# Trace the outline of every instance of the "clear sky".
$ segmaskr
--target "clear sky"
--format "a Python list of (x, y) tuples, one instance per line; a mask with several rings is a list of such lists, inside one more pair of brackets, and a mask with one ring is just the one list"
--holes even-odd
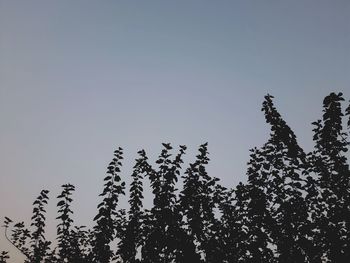
[[(50, 189), (49, 224), (48, 231), (51, 238), (55, 230), (55, 207), (60, 185), (69, 182), (76, 185), (74, 204), (76, 224), (89, 225), (96, 211), (97, 196), (102, 189), (102, 180), (114, 150), (118, 145), (125, 149), (125, 164), (122, 175), (127, 181), (138, 150), (144, 148), (153, 160), (159, 153), (162, 142), (170, 142), (174, 145), (185, 144), (189, 147), (188, 162), (194, 159), (198, 145), (208, 141), (211, 161), (208, 169), (212, 175), (220, 178), (225, 186), (233, 186), (245, 179), (245, 170), (250, 148), (262, 145), (268, 137), (269, 129), (260, 110), (264, 95), (269, 93), (275, 96), (276, 106), (297, 135), (302, 146), (311, 150), (311, 122), (320, 117), (322, 98), (332, 91), (343, 91), (346, 98), (350, 99), (350, 0), (245, 1), (89, 1), (85, 0), (35, 1), (0, 0), (0, 215), (29, 222), (34, 199), (43, 188)], [(0, 248), (8, 250), (10, 246), (0, 235)]]

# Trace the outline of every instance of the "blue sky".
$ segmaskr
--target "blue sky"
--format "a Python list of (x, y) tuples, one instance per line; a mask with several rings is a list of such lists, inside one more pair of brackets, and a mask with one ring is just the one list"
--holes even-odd
[[(137, 150), (144, 148), (153, 160), (160, 151), (162, 142), (170, 142), (174, 145), (185, 144), (189, 147), (187, 162), (194, 159), (198, 145), (208, 141), (211, 161), (208, 168), (212, 175), (220, 178), (225, 186), (233, 186), (245, 179), (245, 170), (250, 148), (262, 145), (268, 137), (269, 129), (260, 110), (264, 95), (269, 93), (275, 96), (276, 106), (297, 135), (302, 146), (309, 150), (312, 146), (311, 122), (320, 117), (323, 97), (333, 91), (343, 91), (346, 98), (350, 99), (350, 2), (321, 0), (295, 1), (70, 1), (34, 1), (0, 0), (0, 213), (18, 220), (30, 220), (32, 201), (43, 188), (51, 189), (51, 205), (49, 209), (49, 236), (54, 234), (55, 205), (60, 185), (69, 182), (76, 185), (75, 202), (75, 217), (78, 224), (89, 224), (95, 213), (104, 174), (114, 149), (119, 145), (125, 149), (125, 164), (122, 176), (128, 180)], [(0, 248), (9, 249), (8, 244), (0, 236)], [(151, 195), (146, 193), (146, 199), (150, 200)]]

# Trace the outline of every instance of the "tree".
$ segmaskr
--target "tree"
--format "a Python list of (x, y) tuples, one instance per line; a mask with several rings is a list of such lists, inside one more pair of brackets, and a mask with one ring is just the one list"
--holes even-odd
[(272, 248), (273, 244), (271, 234), (273, 221), (269, 205), (268, 186), (267, 188), (270, 164), (266, 158), (266, 146), (261, 149), (263, 150), (253, 149), (251, 151), (251, 158), (248, 164), (248, 169), (247, 173), (248, 177), (248, 184), (243, 189), (242, 198), (240, 206), (243, 206), (246, 216), (242, 218), (242, 222), (244, 222), (246, 239), (245, 237), (246, 248), (245, 255), (241, 256), (245, 259), (241, 262), (274, 262), (274, 254)]
[[(247, 180), (231, 188), (223, 187), (217, 178), (209, 175), (207, 171), (209, 156), (207, 143), (200, 145), (195, 161), (181, 174), (186, 146), (180, 146), (177, 154), (173, 156), (170, 143), (164, 143), (155, 168), (150, 165), (144, 150), (139, 151), (131, 176), (130, 192), (128, 213), (118, 207), (120, 196), (124, 195), (125, 185), (120, 176), (123, 152), (119, 147), (114, 153), (114, 157), (108, 166), (97, 214), (94, 219), (96, 225), (91, 229), (73, 225), (71, 205), (74, 186), (66, 183), (58, 197), (57, 248), (45, 237), (45, 209), (48, 199), (48, 190), (43, 190), (33, 204), (33, 214), (29, 228), (22, 222), (15, 223), (6, 216), (4, 222), (5, 236), (26, 258), (25, 263), (96, 263), (118, 262), (129, 263), (229, 263), (233, 262), (242, 263), (296, 263), (347, 262), (350, 257), (350, 171), (347, 157), (350, 122), (350, 105), (342, 112), (343, 95), (332, 93), (324, 99), (322, 119), (313, 123), (315, 149), (307, 154), (299, 145), (296, 136), (275, 107), (271, 95), (266, 95), (262, 109), (271, 130), (268, 140), (262, 147), (252, 149), (246, 174)], [(144, 178), (149, 179), (153, 197), (153, 206), (149, 209), (143, 209)], [(5, 262), (9, 257), (7, 252), (1, 252), (0, 263)], [(347, 131), (343, 126), (347, 117)], [(178, 191), (179, 183), (183, 188)]]
[(139, 261), (136, 258), (138, 247), (142, 244), (143, 240), (143, 236), (142, 235), (143, 231), (142, 227), (143, 223), (143, 217), (144, 217), (142, 209), (143, 189), (143, 185), (142, 181), (143, 177), (143, 173), (145, 172), (147, 159), (148, 159), (144, 150), (138, 152), (140, 158), (136, 159), (136, 163), (133, 168), (134, 170), (131, 176), (132, 176), (133, 180), (131, 184), (130, 191), (130, 196), (129, 201), (130, 207), (129, 214), (128, 212), (129, 217), (125, 227), (121, 241), (119, 243), (119, 250), (118, 252), (122, 259), (122, 262), (129, 263), (135, 263)]
[[(314, 133), (315, 149), (312, 154), (312, 158), (314, 167), (313, 171), (317, 174), (321, 196), (321, 204), (324, 209), (323, 213), (320, 213), (318, 221), (321, 239), (320, 245), (325, 257), (332, 262), (346, 262), (350, 256), (350, 237), (349, 233), (350, 227), (350, 193), (349, 189), (350, 183), (350, 173), (345, 154), (348, 150), (349, 143), (347, 139), (348, 134), (343, 131), (342, 119), (343, 115), (340, 102), (344, 101), (341, 93), (338, 94), (332, 93), (328, 96), (324, 98), (323, 105), (323, 118), (313, 123), (314, 127)], [(346, 110), (346, 115), (350, 114), (349, 106)]]
[(172, 262), (175, 260), (182, 263), (184, 253), (187, 253), (187, 248), (183, 246), (183, 232), (181, 228), (181, 215), (178, 210), (175, 184), (180, 174), (181, 164), (183, 163), (182, 158), (186, 150), (186, 146), (180, 146), (179, 152), (172, 161), (170, 158), (171, 154), (168, 152), (173, 149), (170, 144), (163, 143), (163, 149), (156, 163), (160, 166), (158, 172), (149, 165), (146, 166), (147, 174), (150, 180), (153, 194), (154, 194), (153, 207), (148, 215), (146, 219), (146, 229), (145, 243), (142, 249), (143, 262)]
[(111, 249), (109, 244), (114, 240), (118, 228), (120, 228), (119, 221), (122, 214), (117, 210), (117, 206), (119, 199), (119, 195), (124, 195), (125, 183), (120, 181), (121, 179), (119, 175), (120, 171), (122, 156), (123, 155), (122, 148), (118, 148), (114, 153), (114, 157), (108, 166), (107, 175), (104, 179), (105, 182), (103, 192), (99, 195), (103, 197), (102, 202), (98, 206), (98, 213), (95, 217), (96, 225), (93, 230), (94, 234), (94, 238), (92, 241), (92, 257), (94, 262), (103, 263), (109, 263), (113, 256), (113, 252)]
[(220, 231), (220, 223), (215, 217), (214, 209), (216, 208), (215, 195), (215, 186), (218, 179), (216, 178), (211, 178), (206, 171), (205, 166), (209, 161), (207, 148), (208, 144), (206, 143), (199, 147), (199, 153), (197, 156), (197, 160), (186, 170), (184, 178), (184, 186), (180, 196), (180, 205), (186, 220), (186, 226), (188, 229), (188, 235), (192, 243), (197, 244), (196, 251), (204, 256), (206, 262), (218, 262), (224, 254), (220, 250), (220, 240), (218, 240), (218, 235)]
[(264, 111), (266, 122), (271, 125), (271, 131), (270, 138), (264, 146), (265, 151), (264, 154), (269, 162), (265, 166), (270, 166), (269, 177), (267, 184), (268, 190), (267, 194), (271, 196), (270, 207), (272, 215), (274, 221), (271, 229), (274, 241), (277, 248), (277, 257), (280, 262), (307, 262), (309, 258), (307, 251), (307, 243), (310, 241), (306, 239), (307, 234), (306, 230), (308, 225), (308, 209), (304, 198), (305, 194), (304, 181), (305, 183), (304, 170), (308, 168), (308, 164), (306, 160), (306, 155), (303, 150), (298, 144), (294, 133), (282, 118), (274, 106), (271, 95), (266, 95), (262, 110)]
[(58, 251), (59, 257), (61, 262), (74, 262), (78, 263), (80, 262), (84, 262), (84, 256), (82, 252), (80, 247), (82, 235), (82, 227), (75, 227), (75, 229), (72, 228), (73, 219), (70, 217), (73, 213), (70, 206), (71, 202), (73, 201), (71, 197), (72, 193), (76, 188), (70, 184), (62, 185), (63, 191), (58, 197), (59, 201), (57, 204), (59, 217), (55, 218), (60, 220), (60, 222), (57, 226)]
[(46, 221), (45, 215), (46, 211), (44, 207), (47, 203), (48, 198), (47, 194), (50, 192), (47, 190), (42, 190), (40, 194), (33, 204), (34, 206), (31, 226), (35, 227), (35, 228), (31, 235), (31, 245), (32, 251), (30, 257), (30, 262), (39, 263), (44, 260), (47, 253), (49, 249), (50, 241), (47, 241), (44, 235), (45, 231), (45, 219)]

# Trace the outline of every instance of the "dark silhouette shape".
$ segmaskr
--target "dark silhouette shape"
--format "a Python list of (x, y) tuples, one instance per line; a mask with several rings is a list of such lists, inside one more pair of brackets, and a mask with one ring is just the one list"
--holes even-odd
[(7, 261), (6, 260), (10, 258), (8, 254), (8, 252), (4, 251), (3, 250), (0, 254), (0, 263), (6, 263)]
[(138, 152), (141, 158), (136, 159), (136, 163), (134, 166), (134, 170), (131, 176), (132, 176), (133, 180), (131, 184), (130, 191), (130, 200), (129, 198), (130, 209), (128, 214), (129, 216), (128, 220), (125, 225), (121, 241), (119, 243), (119, 250), (118, 252), (124, 263), (135, 263), (139, 261), (136, 258), (138, 248), (143, 245), (144, 219), (144, 212), (142, 211), (143, 187), (143, 175), (147, 170), (147, 159), (148, 159), (144, 150)]
[[(114, 153), (114, 157), (108, 166), (97, 214), (94, 219), (96, 225), (91, 229), (74, 225), (71, 207), (72, 197), (75, 187), (70, 184), (63, 185), (61, 194), (57, 196), (58, 204), (57, 247), (53, 247), (45, 237), (45, 207), (48, 201), (48, 190), (43, 190), (33, 204), (33, 214), (29, 228), (22, 222), (15, 223), (6, 216), (4, 222), (5, 236), (12, 245), (26, 257), (25, 263), (106, 263), (110, 262), (131, 263), (234, 263), (238, 262), (261, 263), (269, 262), (274, 263), (319, 263), (323, 262), (344, 263), (350, 259), (350, 172), (346, 153), (349, 147), (350, 105), (342, 112), (343, 93), (332, 93), (324, 98), (322, 119), (313, 123), (315, 149), (307, 154), (298, 144), (296, 136), (275, 107), (271, 95), (265, 96), (262, 110), (271, 129), (269, 140), (261, 147), (252, 149), (247, 171), (247, 181), (229, 189), (222, 186), (219, 179), (208, 174), (206, 168), (209, 161), (208, 143), (201, 145), (195, 160), (183, 172), (182, 167), (186, 146), (180, 146), (177, 154), (173, 156), (171, 143), (165, 143), (154, 168), (150, 163), (144, 150), (139, 151), (133, 170), (129, 194), (130, 210), (118, 209), (119, 197), (125, 194), (125, 184), (120, 177), (123, 155), (122, 149), (118, 148)], [(151, 210), (143, 209), (143, 182), (148, 178), (154, 198)], [(5, 263), (9, 258), (8, 252), (2, 251), (0, 255), (0, 263)], [(181, 177), (182, 189), (177, 189)], [(348, 118), (344, 129), (343, 118)]]
[(103, 201), (98, 206), (98, 213), (95, 217), (96, 225), (93, 230), (94, 237), (92, 241), (92, 258), (94, 262), (109, 263), (114, 256), (114, 254), (109, 244), (118, 236), (118, 232), (120, 230), (123, 213), (117, 210), (117, 206), (119, 199), (119, 195), (124, 195), (125, 183), (123, 182), (120, 183), (121, 179), (119, 175), (120, 171), (122, 157), (123, 153), (121, 147), (114, 152), (114, 157), (108, 167), (107, 175), (104, 179), (105, 182), (103, 192), (99, 195), (103, 197)]

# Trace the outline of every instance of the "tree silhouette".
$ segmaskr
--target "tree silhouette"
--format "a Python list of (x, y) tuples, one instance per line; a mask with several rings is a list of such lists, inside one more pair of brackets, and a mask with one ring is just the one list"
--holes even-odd
[(303, 196), (304, 189), (303, 170), (307, 169), (306, 155), (297, 142), (296, 136), (277, 111), (272, 101), (273, 96), (266, 95), (262, 110), (265, 112), (266, 121), (271, 125), (271, 132), (269, 141), (264, 145), (266, 157), (270, 159), (270, 176), (268, 184), (271, 186), (269, 194), (272, 202), (271, 211), (274, 222), (274, 226), (272, 229), (273, 238), (277, 247), (278, 258), (280, 262), (308, 262), (308, 257), (305, 246), (307, 242), (305, 239), (304, 229), (307, 224), (308, 214), (306, 203)]
[(32, 233), (30, 238), (31, 248), (30, 261), (28, 262), (39, 263), (46, 259), (45, 258), (49, 249), (50, 241), (47, 241), (44, 235), (45, 231), (45, 212), (46, 214), (45, 205), (47, 204), (48, 198), (47, 194), (50, 192), (47, 190), (42, 190), (40, 194), (33, 204), (34, 206), (31, 226), (33, 226), (34, 230)]
[(198, 244), (196, 249), (200, 254), (204, 254), (205, 262), (214, 262), (219, 260), (224, 255), (220, 251), (219, 240), (217, 240), (216, 236), (219, 232), (220, 225), (217, 219), (215, 218), (214, 209), (216, 205), (214, 197), (214, 191), (215, 185), (218, 180), (217, 178), (211, 178), (206, 171), (205, 166), (209, 161), (207, 147), (207, 142), (199, 147), (199, 153), (197, 156), (197, 160), (186, 170), (184, 178), (184, 187), (180, 199), (180, 204), (187, 222), (188, 234), (194, 244)]
[(245, 246), (246, 251), (243, 250), (243, 262), (273, 262), (274, 257), (273, 252), (271, 247), (272, 243), (271, 232), (272, 232), (271, 225), (274, 223), (269, 208), (269, 197), (267, 193), (268, 189), (266, 187), (270, 170), (270, 165), (267, 159), (268, 155), (266, 155), (266, 145), (262, 150), (254, 149), (251, 150), (251, 159), (248, 164), (248, 169), (247, 173), (248, 177), (248, 182), (246, 186), (241, 188), (240, 200), (245, 216), (241, 218), (244, 223), (246, 236), (245, 241), (246, 245)]
[(98, 213), (95, 217), (96, 225), (93, 230), (94, 232), (94, 238), (92, 241), (92, 251), (93, 255), (92, 257), (95, 262), (104, 263), (109, 263), (114, 254), (109, 245), (114, 239), (117, 231), (120, 227), (119, 222), (122, 215), (117, 209), (117, 205), (119, 200), (119, 195), (124, 195), (125, 183), (120, 181), (121, 179), (119, 175), (120, 171), (122, 156), (122, 148), (118, 148), (114, 153), (114, 157), (108, 167), (107, 175), (104, 179), (105, 182), (103, 192), (99, 195), (103, 197), (102, 202), (98, 206)]
[(57, 234), (59, 254), (60, 257), (63, 262), (71, 262), (73, 258), (73, 251), (71, 251), (72, 246), (71, 245), (71, 225), (73, 221), (69, 215), (73, 213), (70, 208), (70, 204), (72, 201), (71, 195), (75, 188), (72, 184), (66, 184), (62, 186), (63, 190), (61, 194), (57, 198), (61, 200), (57, 203), (59, 216), (55, 219), (60, 219), (61, 221), (57, 226)]
[(153, 204), (154, 205), (146, 219), (146, 234), (145, 243), (142, 249), (142, 255), (144, 262), (171, 262), (175, 260), (181, 262), (184, 252), (182, 240), (183, 232), (181, 228), (181, 215), (177, 203), (176, 189), (175, 185), (180, 174), (181, 164), (183, 163), (182, 158), (186, 150), (186, 146), (180, 146), (179, 152), (172, 161), (170, 158), (172, 156), (169, 151), (173, 149), (170, 144), (163, 143), (163, 149), (156, 163), (160, 166), (157, 171), (153, 167), (147, 164), (147, 174), (150, 180), (154, 196)]
[(143, 184), (142, 182), (145, 171), (147, 164), (147, 159), (148, 159), (144, 150), (138, 152), (140, 159), (136, 159), (136, 163), (134, 166), (134, 170), (131, 176), (132, 176), (133, 180), (131, 184), (130, 191), (130, 197), (129, 201), (130, 207), (129, 214), (128, 212), (129, 217), (124, 230), (122, 238), (119, 244), (119, 253), (124, 263), (135, 263), (139, 261), (136, 258), (138, 247), (142, 245), (143, 239), (143, 235), (142, 237), (143, 229), (142, 229), (144, 214), (142, 209), (143, 189)]
[(61, 194), (56, 197), (60, 200), (57, 204), (59, 217), (55, 218), (60, 220), (60, 222), (57, 226), (58, 251), (58, 255), (61, 262), (85, 262), (83, 250), (80, 244), (84, 242), (85, 234), (83, 226), (79, 227), (76, 226), (72, 227), (73, 220), (71, 216), (73, 212), (70, 207), (70, 203), (73, 201), (71, 197), (72, 193), (76, 188), (70, 184), (62, 185), (63, 190)]
[[(342, 119), (343, 115), (341, 108), (341, 101), (343, 101), (342, 93), (337, 94), (332, 93), (328, 96), (324, 98), (323, 105), (323, 118), (313, 123), (315, 127), (314, 132), (315, 149), (313, 153), (314, 169), (318, 176), (318, 180), (322, 198), (321, 204), (324, 212), (319, 214), (318, 222), (320, 226), (321, 242), (322, 248), (326, 258), (333, 262), (345, 262), (349, 259), (350, 253), (350, 237), (349, 233), (350, 215), (350, 193), (349, 189), (350, 183), (350, 173), (345, 154), (348, 150), (349, 143), (347, 140), (347, 133), (343, 131)], [(346, 114), (349, 115), (349, 106), (346, 110)]]
[[(126, 187), (120, 176), (124, 150), (118, 148), (114, 153), (114, 157), (108, 166), (97, 214), (94, 218), (95, 226), (91, 229), (73, 224), (71, 205), (75, 188), (72, 184), (62, 184), (62, 191), (57, 197), (57, 247), (45, 237), (46, 209), (49, 190), (43, 190), (33, 204), (33, 213), (29, 227), (23, 222), (15, 223), (6, 216), (3, 224), (5, 236), (16, 249), (26, 257), (24, 263), (107, 263), (111, 262), (126, 263), (246, 263), (300, 263), (319, 263), (323, 262), (344, 263), (350, 259), (350, 174), (347, 151), (349, 147), (350, 105), (342, 112), (343, 93), (332, 93), (323, 100), (323, 114), (321, 119), (313, 123), (315, 148), (308, 154), (301, 148), (294, 133), (274, 106), (272, 95), (266, 95), (262, 107), (266, 121), (270, 126), (271, 131), (267, 142), (260, 147), (251, 148), (250, 160), (247, 165), (246, 180), (231, 188), (222, 187), (218, 178), (210, 176), (206, 170), (209, 162), (208, 143), (201, 144), (195, 161), (182, 171), (186, 146), (179, 146), (179, 151), (173, 156), (173, 148), (168, 142), (164, 144), (155, 166), (151, 165), (144, 150), (139, 151), (131, 176), (129, 203), (130, 207), (127, 211), (118, 207), (120, 198), (124, 193)], [(153, 194), (153, 205), (149, 210), (143, 207), (144, 180), (148, 180)], [(4, 250), (0, 255), (0, 263), (8, 261), (10, 255)]]

